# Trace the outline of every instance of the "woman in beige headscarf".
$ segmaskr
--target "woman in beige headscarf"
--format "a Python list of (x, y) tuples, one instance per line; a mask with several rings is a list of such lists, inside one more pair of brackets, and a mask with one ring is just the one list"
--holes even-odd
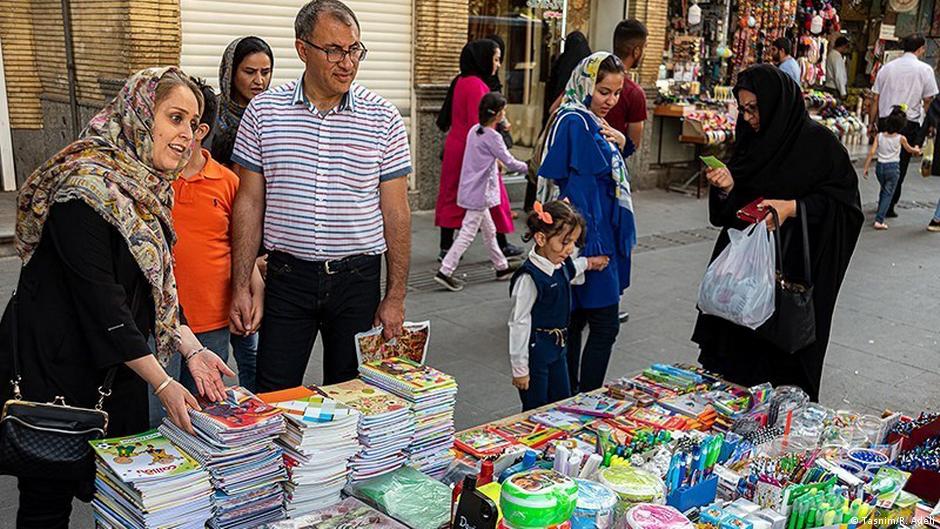
[[(113, 372), (112, 392), (103, 405), (109, 416), (109, 436), (127, 435), (148, 429), (148, 385), (160, 399), (172, 422), (192, 432), (187, 407), (199, 407), (194, 397), (163, 370), (171, 356), (180, 353), (207, 399), (218, 400), (225, 390), (220, 376), (233, 374), (216, 356), (205, 352), (181, 318), (170, 250), (175, 239), (171, 214), (173, 197), (171, 183), (188, 160), (201, 110), (201, 93), (191, 78), (177, 68), (147, 68), (130, 77), (118, 96), (91, 120), (81, 137), (36, 170), (20, 190), (15, 243), (24, 264), (15, 296), (4, 313), (0, 331), (0, 380), (10, 380), (12, 353), (18, 353), (22, 398), (46, 403), (61, 395), (70, 406), (93, 407), (106, 376)], [(94, 475), (73, 482), (48, 475), (19, 477), (20, 503), (17, 528), (67, 529), (72, 499), (91, 500)], [(146, 340), (154, 336), (157, 354), (152, 354)], [(4, 399), (12, 388), (3, 387)]]

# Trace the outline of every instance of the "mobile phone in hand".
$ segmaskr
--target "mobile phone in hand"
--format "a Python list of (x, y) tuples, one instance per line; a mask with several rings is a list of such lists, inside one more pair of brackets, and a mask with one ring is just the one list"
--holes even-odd
[(728, 167), (722, 161), (713, 156), (700, 156), (700, 160), (710, 169), (719, 169)]

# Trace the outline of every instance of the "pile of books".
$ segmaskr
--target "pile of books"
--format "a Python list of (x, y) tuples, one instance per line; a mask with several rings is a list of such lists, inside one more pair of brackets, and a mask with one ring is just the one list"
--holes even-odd
[(182, 529), (202, 529), (212, 514), (211, 500), (213, 491), (208, 474), (198, 463), (174, 446), (155, 429), (142, 434), (91, 442), (96, 458), (96, 491), (92, 504), (97, 527), (104, 529), (142, 529), (156, 527), (172, 527)]
[(395, 357), (368, 362), (360, 366), (360, 376), (367, 382), (402, 398), (411, 404), (415, 417), (416, 428), (413, 442), (408, 447), (409, 465), (436, 479), (442, 477), (453, 458), (450, 450), (454, 442), (454, 411), (456, 403), (457, 383), (453, 377), (433, 368), (405, 358)]
[(360, 415), (359, 411), (318, 393), (306, 386), (258, 395), (260, 399), (282, 411), (286, 421), (286, 430), (276, 442), (283, 448), (285, 465), (288, 469), (289, 481), (285, 483), (288, 515), (293, 518), (336, 504), (341, 500), (341, 492), (347, 482), (349, 473), (349, 460), (359, 452), (358, 429)]
[(265, 525), (261, 529), (385, 529), (407, 529), (405, 525), (398, 522), (353, 497), (348, 497), (338, 503), (301, 517)]
[(356, 482), (385, 474), (403, 466), (407, 458), (406, 450), (412, 442), (415, 431), (414, 415), (406, 401), (385, 391), (356, 379), (344, 383), (323, 387), (319, 390), (335, 400), (360, 412), (361, 416), (358, 431), (361, 451), (350, 460), (350, 482)]
[(159, 427), (160, 432), (206, 468), (210, 473), (215, 490), (214, 499), (214, 514), (208, 525), (213, 529), (248, 529), (263, 523), (279, 520), (285, 516), (283, 483), (287, 478), (281, 449), (274, 441), (285, 431), (284, 418), (278, 410), (266, 404), (245, 389), (236, 386), (228, 389), (224, 401), (217, 403), (200, 401), (201, 411), (189, 410), (190, 418), (197, 435), (192, 437), (167, 420)]

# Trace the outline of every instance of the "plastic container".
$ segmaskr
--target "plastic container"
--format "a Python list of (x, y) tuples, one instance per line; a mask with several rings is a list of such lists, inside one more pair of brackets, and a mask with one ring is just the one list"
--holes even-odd
[(626, 526), (630, 529), (694, 529), (695, 527), (689, 519), (679, 511), (671, 506), (654, 504), (640, 504), (633, 507), (627, 512), (626, 519)]
[(598, 482), (612, 489), (619, 496), (618, 507), (618, 513), (624, 513), (632, 506), (642, 503), (664, 503), (666, 491), (663, 481), (657, 476), (646, 470), (627, 466), (616, 466), (602, 469), (598, 474)]
[(507, 479), (513, 475), (533, 468), (536, 466), (538, 454), (532, 450), (526, 450), (523, 457), (522, 461), (510, 466), (500, 473), (498, 477), (498, 482), (502, 483)]
[(553, 470), (537, 469), (518, 473), (512, 476), (503, 483), (501, 488), (500, 505), (504, 519), (507, 525), (514, 529), (538, 529), (564, 523), (570, 519), (576, 507), (578, 496), (578, 486), (572, 479)]
[[(572, 529), (572, 526), (570, 522), (567, 521), (559, 524), (548, 526), (538, 529)], [(497, 526), (497, 529), (522, 529), (522, 528), (509, 524), (504, 520), (500, 520)]]
[(609, 529), (614, 527), (616, 508), (619, 499), (616, 493), (610, 488), (595, 481), (576, 479), (578, 487), (578, 494), (577, 505), (571, 520), (572, 529)]

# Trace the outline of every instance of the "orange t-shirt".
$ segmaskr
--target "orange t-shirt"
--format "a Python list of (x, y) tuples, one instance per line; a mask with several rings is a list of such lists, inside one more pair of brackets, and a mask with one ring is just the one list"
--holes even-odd
[(173, 184), (175, 196), (173, 218), (177, 239), (174, 249), (175, 271), (180, 301), (191, 329), (197, 333), (217, 330), (228, 326), (231, 297), (231, 231), (233, 206), (239, 183), (238, 177), (230, 170), (212, 159), (208, 151), (202, 149), (207, 161), (202, 171), (188, 180), (178, 177)]

